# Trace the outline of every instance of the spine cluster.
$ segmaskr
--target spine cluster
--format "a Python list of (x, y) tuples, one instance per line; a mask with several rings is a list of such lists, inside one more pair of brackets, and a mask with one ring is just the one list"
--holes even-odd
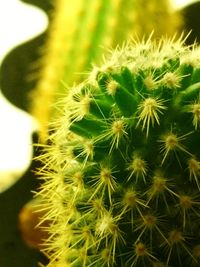
[(45, 181), (39, 194), (44, 198), (43, 209), (47, 210), (44, 220), (51, 220), (50, 237), (46, 244), (46, 252), (50, 258), (49, 266), (76, 267), (88, 267), (97, 266), (113, 267), (117, 266), (136, 267), (173, 267), (200, 266), (200, 258), (200, 139), (200, 50), (197, 46), (185, 47), (181, 39), (177, 41), (166, 39), (157, 42), (150, 39), (139, 43), (132, 41), (113, 51), (101, 67), (95, 66), (86, 80), (78, 85), (74, 86), (63, 100), (63, 115), (53, 124), (47, 153), (41, 157), (45, 164), (41, 173)]

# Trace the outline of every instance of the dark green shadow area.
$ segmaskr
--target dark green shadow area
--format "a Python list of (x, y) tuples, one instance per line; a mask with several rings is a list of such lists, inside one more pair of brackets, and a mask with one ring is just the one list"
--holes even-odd
[(196, 41), (199, 45), (200, 43), (200, 1), (197, 2), (192, 4), (191, 4), (182, 9), (181, 12), (183, 16), (185, 24), (184, 25), (184, 31), (188, 32), (191, 31), (191, 32), (186, 41), (186, 44), (189, 45), (193, 44)]
[[(38, 267), (38, 262), (46, 263), (47, 261), (43, 254), (38, 251), (27, 246), (23, 240), (21, 236), (20, 231), (18, 225), (18, 217), (20, 209), (30, 200), (32, 199), (33, 195), (32, 191), (37, 189), (39, 185), (39, 181), (35, 176), (34, 172), (39, 166), (39, 162), (33, 161), (30, 166), (26, 173), (18, 180), (19, 181), (6, 191), (0, 194), (0, 267)], [(34, 156), (39, 155), (40, 151), (35, 147)], [(33, 143), (37, 142), (36, 134), (33, 139)]]
[[(32, 39), (13, 48), (5, 57), (0, 67), (0, 87), (5, 97), (13, 104), (19, 108), (29, 112), (30, 101), (29, 96), (31, 91), (34, 89), (38, 79), (37, 74), (39, 70), (39, 66), (37, 66), (37, 62), (41, 56), (41, 49), (45, 42), (47, 34), (48, 28), (47, 30), (41, 34)], [(41, 0), (43, 1), (35, 0), (25, 0), (21, 2), (29, 4), (35, 5), (39, 7), (45, 11), (50, 21), (50, 14), (53, 9), (53, 5), (51, 0)]]

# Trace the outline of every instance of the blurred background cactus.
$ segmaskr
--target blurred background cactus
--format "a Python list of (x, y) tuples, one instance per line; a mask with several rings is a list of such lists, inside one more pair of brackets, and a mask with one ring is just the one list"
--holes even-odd
[(47, 239), (45, 251), (49, 256), (51, 262), (49, 266), (93, 266), (129, 266), (133, 267), (160, 266), (183, 267), (200, 265), (200, 235), (199, 231), (200, 213), (200, 151), (199, 147), (200, 133), (200, 48), (195, 46), (191, 47), (184, 46), (184, 39), (175, 40), (162, 38), (158, 41), (147, 40), (142, 42), (132, 41), (113, 51), (100, 67), (95, 65), (85, 81), (71, 88), (62, 102), (62, 115), (54, 123), (54, 132), (49, 138), (50, 145), (46, 147), (46, 154), (41, 156), (44, 166), (40, 172), (45, 181), (39, 193), (44, 199), (43, 208), (48, 210), (43, 219), (53, 221), (48, 229), (51, 237)]
[(113, 48), (117, 45), (121, 45), (123, 41), (133, 35), (140, 37), (147, 34), (147, 35), (154, 31), (154, 38), (163, 35), (171, 35), (178, 31), (180, 24), (180, 17), (172, 8), (170, 1), (162, 0), (158, 4), (156, 0), (147, 1), (141, 0), (133, 0), (129, 1), (123, 0), (108, 0), (110, 1), (98, 0), (87, 1), (81, 0), (56, 0), (55, 5), (47, 41), (44, 47), (43, 55), (40, 63), (42, 67), (39, 76), (39, 80), (35, 88), (32, 92), (32, 104), (31, 113), (39, 120), (41, 127), (41, 139), (43, 141), (48, 131), (47, 127), (52, 109), (51, 106), (55, 100), (55, 96), (58, 97), (62, 94), (63, 83), (69, 86), (84, 79), (85, 75), (90, 69), (93, 61), (98, 62), (105, 47), (109, 48)]

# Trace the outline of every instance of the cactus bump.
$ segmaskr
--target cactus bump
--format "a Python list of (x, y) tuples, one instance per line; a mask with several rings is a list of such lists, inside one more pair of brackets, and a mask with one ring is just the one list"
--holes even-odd
[(52, 130), (48, 143), (45, 147), (46, 152), (41, 156), (44, 166), (39, 172), (44, 181), (38, 194), (43, 198), (42, 210), (47, 210), (43, 220), (52, 220), (48, 229), (50, 236), (46, 242), (44, 251), (51, 258), (48, 266), (77, 267), (113, 267), (117, 266), (138, 267), (171, 267), (200, 266), (200, 98), (200, 49), (195, 45), (189, 47), (184, 45), (184, 39), (162, 39), (155, 41), (151, 37), (139, 42), (132, 39), (108, 54), (100, 66), (95, 65), (85, 81), (73, 86), (61, 102), (62, 115), (51, 124)]

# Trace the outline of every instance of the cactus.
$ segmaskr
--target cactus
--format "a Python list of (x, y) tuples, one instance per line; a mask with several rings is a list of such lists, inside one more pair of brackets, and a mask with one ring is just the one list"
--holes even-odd
[(184, 37), (177, 40), (164, 38), (159, 41), (148, 39), (140, 42), (132, 40), (111, 52), (100, 67), (95, 65), (85, 81), (72, 87), (62, 102), (63, 115), (52, 123), (52, 132), (45, 153), (40, 157), (45, 166), (39, 172), (44, 180), (38, 195), (43, 197), (42, 209), (48, 211), (42, 220), (52, 220), (49, 229), (50, 236), (46, 243), (45, 253), (49, 254), (50, 262), (48, 266), (77, 267), (103, 266), (107, 267), (122, 266), (132, 267), (161, 266), (179, 267), (200, 265), (200, 146), (200, 49), (195, 44), (191, 47), (184, 46)]
[(39, 75), (39, 81), (31, 96), (32, 102), (31, 112), (39, 121), (41, 125), (41, 139), (44, 139), (47, 133), (46, 125), (51, 115), (51, 104), (55, 101), (55, 97), (59, 97), (62, 92), (62, 82), (64, 81), (67, 85), (71, 86), (75, 81), (78, 82), (84, 79), (84, 73), (89, 70), (93, 61), (97, 62), (99, 59), (104, 47), (113, 47), (121, 43), (134, 33), (139, 36), (150, 33), (154, 30), (156, 36), (163, 34), (171, 34), (177, 31), (180, 20), (179, 16), (174, 14), (167, 0), (159, 1), (159, 5), (157, 5), (157, 0), (152, 1), (136, 0), (107, 0), (57, 0), (55, 3), (55, 9), (50, 27), (49, 34), (43, 56), (41, 61), (42, 69)]

